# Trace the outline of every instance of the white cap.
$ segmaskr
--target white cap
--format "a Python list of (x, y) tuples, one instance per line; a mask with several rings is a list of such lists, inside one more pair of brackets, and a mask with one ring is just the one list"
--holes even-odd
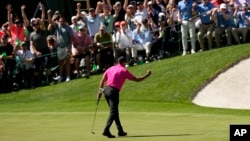
[(221, 3), (220, 5), (220, 9), (227, 9), (227, 7), (225, 3)]
[(30, 18), (30, 23), (35, 22), (33, 21), (37, 21), (37, 19), (36, 18), (32, 18), (31, 20)]
[(157, 15), (160, 17), (164, 16), (165, 18), (165, 13), (161, 12)]
[(248, 4), (247, 3), (243, 3), (242, 6), (244, 8), (248, 8)]
[(78, 28), (80, 31), (80, 29), (84, 29), (86, 27), (84, 25), (80, 25)]
[(79, 18), (76, 16), (72, 16), (71, 20), (73, 21), (74, 20)]
[(133, 8), (135, 7), (131, 4), (129, 4), (127, 8)]
[(152, 5), (152, 1), (148, 1), (147, 5), (148, 3), (148, 5)]

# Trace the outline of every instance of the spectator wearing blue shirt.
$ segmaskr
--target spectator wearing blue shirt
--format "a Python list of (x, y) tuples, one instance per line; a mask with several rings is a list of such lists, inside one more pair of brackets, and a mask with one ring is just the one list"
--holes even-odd
[(239, 44), (240, 44), (240, 40), (239, 35), (242, 35), (243, 41), (243, 43), (246, 43), (247, 38), (248, 28), (250, 28), (250, 24), (249, 24), (250, 22), (248, 22), (250, 17), (250, 12), (248, 10), (248, 5), (246, 4), (244, 4), (242, 8), (243, 11), (239, 11), (239, 7), (236, 7), (234, 14), (234, 18), (238, 20), (238, 24), (237, 24), (238, 26), (237, 27), (233, 27), (232, 29), (232, 33), (236, 42)]
[(95, 34), (99, 32), (99, 29), (101, 24), (100, 24), (102, 19), (101, 18), (98, 13), (96, 13), (94, 8), (89, 8), (89, 15), (85, 15), (85, 19), (87, 26), (89, 34), (93, 40), (95, 35)]
[(221, 47), (221, 35), (224, 33), (226, 33), (227, 41), (227, 45), (229, 46), (233, 43), (231, 42), (232, 36), (232, 30), (233, 24), (231, 19), (231, 15), (229, 11), (228, 12), (227, 7), (225, 3), (221, 3), (219, 9), (217, 8), (213, 10), (212, 17), (214, 21), (217, 21), (217, 27), (215, 29), (215, 38), (217, 47)]
[(179, 12), (178, 15), (178, 22), (182, 23), (181, 24), (182, 41), (183, 51), (183, 56), (186, 55), (188, 48), (188, 40), (187, 42), (188, 35), (188, 31), (191, 39), (191, 52), (192, 54), (195, 53), (196, 48), (195, 41), (195, 23), (192, 18), (193, 12), (195, 13), (194, 11), (193, 0), (181, 0), (180, 2), (179, 0), (178, 7)]
[(200, 45), (201, 51), (205, 50), (205, 49), (204, 37), (205, 33), (208, 40), (208, 48), (211, 49), (212, 49), (212, 44), (213, 42), (212, 37), (212, 33), (214, 29), (214, 21), (211, 20), (212, 9), (214, 8), (213, 4), (207, 0), (202, 0), (202, 3), (198, 5), (197, 5), (195, 9), (200, 16), (199, 15), (201, 22), (200, 28), (198, 32), (198, 40)]
[(149, 63), (149, 59), (151, 51), (152, 41), (153, 37), (150, 29), (148, 24), (148, 20), (146, 19), (145, 19), (141, 22), (137, 22), (137, 27), (133, 32), (132, 38), (133, 40), (133, 44), (131, 50), (132, 58), (134, 58), (135, 63), (137, 60), (137, 51), (141, 50), (145, 50), (146, 54), (146, 58), (145, 59), (146, 63)]

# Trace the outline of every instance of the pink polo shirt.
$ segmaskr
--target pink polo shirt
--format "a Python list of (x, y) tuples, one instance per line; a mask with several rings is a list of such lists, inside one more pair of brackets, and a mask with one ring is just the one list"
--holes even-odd
[(107, 82), (106, 85), (109, 86), (117, 88), (120, 91), (126, 79), (132, 80), (134, 78), (133, 74), (130, 73), (126, 68), (119, 64), (116, 65), (109, 68), (105, 71), (104, 76), (105, 74), (107, 78)]

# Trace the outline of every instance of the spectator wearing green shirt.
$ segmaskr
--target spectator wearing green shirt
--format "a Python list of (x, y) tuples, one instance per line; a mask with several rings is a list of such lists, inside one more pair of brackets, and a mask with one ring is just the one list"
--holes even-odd
[(106, 27), (103, 25), (101, 25), (98, 33), (95, 34), (94, 40), (94, 44), (96, 44), (96, 49), (94, 53), (96, 60), (97, 65), (97, 69), (101, 71), (108, 67), (113, 66), (114, 62), (113, 49), (112, 35), (110, 33), (106, 32)]

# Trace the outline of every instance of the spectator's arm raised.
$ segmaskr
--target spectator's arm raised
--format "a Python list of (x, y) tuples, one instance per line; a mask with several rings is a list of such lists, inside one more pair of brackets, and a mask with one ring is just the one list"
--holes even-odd
[(90, 9), (91, 8), (90, 1), (88, 0), (86, 0), (86, 5), (87, 9)]
[(126, 11), (128, 4), (128, 0), (124, 0), (123, 10), (124, 9)]
[(148, 0), (144, 0), (143, 5), (144, 8), (147, 8), (148, 6)]
[[(111, 9), (112, 7), (112, 5), (110, 0), (106, 0), (107, 4)], [(105, 0), (103, 0), (103, 1), (104, 1)], [(126, 1), (127, 0), (125, 0), (125, 1)]]
[(54, 17), (52, 19), (51, 10), (49, 10), (47, 11), (49, 24), (48, 27), (48, 29), (49, 31), (53, 29), (56, 25), (56, 23)]
[(45, 17), (46, 11), (45, 13), (45, 8), (44, 4), (41, 4), (42, 9), (41, 12), (41, 20), (40, 21), (44, 23), (45, 21)]
[(11, 11), (12, 13), (12, 8), (11, 4), (7, 4), (6, 8), (7, 10), (7, 18), (10, 25), (10, 26), (13, 25), (12, 16)]
[(97, 1), (95, 13), (96, 15), (100, 14), (100, 16), (104, 16), (103, 11), (105, 10), (103, 8), (105, 7), (103, 5), (105, 4), (99, 1), (98, 3)]
[(212, 13), (211, 20), (216, 21), (217, 20), (216, 17), (217, 19), (217, 14), (218, 8), (214, 8)]
[(115, 6), (113, 7), (114, 11), (114, 15), (113, 15), (115, 19), (118, 17), (119, 13), (119, 11), (117, 7)]
[(24, 5), (22, 5), (21, 8), (21, 13), (23, 20), (24, 23), (22, 24), (26, 27), (30, 26), (29, 25), (29, 21), (26, 15), (25, 10), (26, 6)]

